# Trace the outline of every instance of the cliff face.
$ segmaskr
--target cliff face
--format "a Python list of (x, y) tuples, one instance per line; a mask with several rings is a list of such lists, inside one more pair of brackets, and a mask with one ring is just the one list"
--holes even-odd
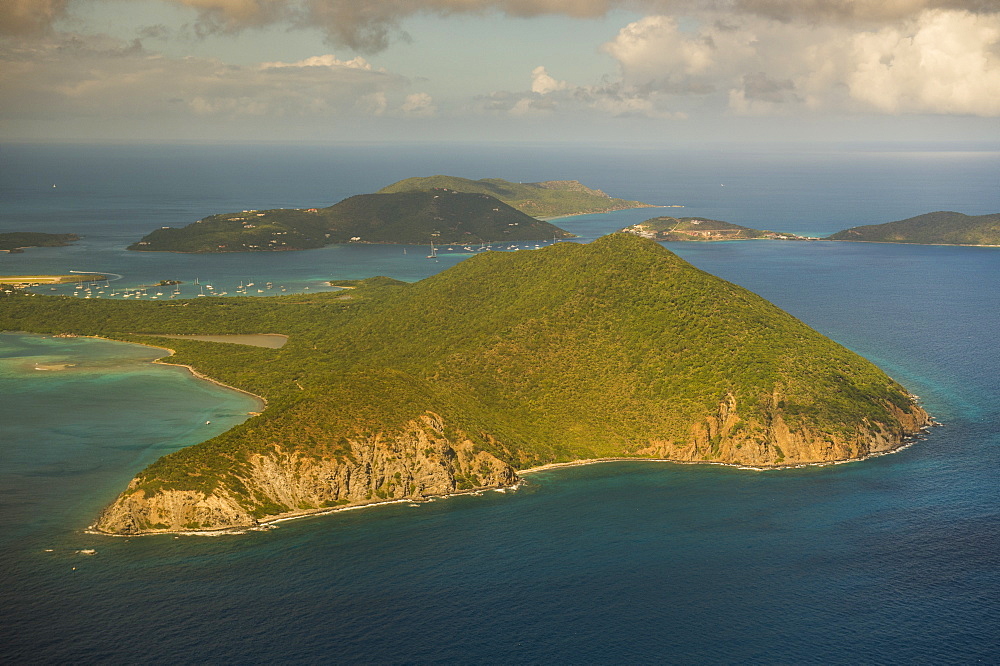
[(916, 404), (911, 404), (907, 411), (891, 404), (885, 405), (891, 416), (888, 422), (874, 423), (866, 421), (857, 425), (853, 431), (839, 434), (822, 433), (814, 429), (789, 423), (778, 410), (770, 411), (766, 422), (750, 418), (741, 418), (736, 400), (730, 395), (720, 403), (717, 413), (692, 426), (690, 439), (686, 442), (652, 442), (641, 454), (688, 462), (706, 461), (757, 466), (808, 464), (857, 459), (894, 450), (904, 444), (907, 438), (917, 434), (933, 423), (928, 413)]
[(468, 438), (448, 439), (441, 417), (429, 412), (394, 434), (377, 433), (349, 441), (349, 450), (335, 456), (321, 457), (275, 447), (266, 454), (253, 454), (242, 469), (210, 492), (171, 489), (145, 490), (142, 477), (137, 477), (120, 497), (100, 515), (94, 529), (113, 534), (130, 534), (253, 527), (263, 519), (305, 514), (331, 507), (358, 505), (397, 499), (422, 499), (461, 491), (508, 486), (517, 481), (514, 469), (491, 454), (478, 449)]
[[(349, 441), (350, 451), (325, 458), (275, 447), (266, 454), (252, 455), (242, 470), (210, 492), (170, 489), (146, 490), (138, 476), (120, 497), (101, 514), (94, 528), (105, 533), (123, 535), (194, 530), (238, 529), (256, 526), (263, 520), (311, 513), (332, 507), (355, 506), (399, 499), (419, 500), (462, 491), (509, 486), (518, 481), (514, 468), (490, 453), (479, 449), (466, 437), (448, 438), (442, 418), (429, 412), (396, 434), (379, 433)], [(760, 466), (818, 463), (861, 458), (895, 449), (933, 422), (925, 411), (913, 404), (908, 411), (889, 405), (892, 418), (889, 423), (862, 423), (852, 432), (834, 436), (788, 423), (780, 413), (772, 412), (767, 423), (741, 418), (736, 400), (730, 395), (720, 403), (716, 414), (692, 426), (690, 438), (683, 442), (653, 441), (635, 455), (687, 462), (714, 462)]]

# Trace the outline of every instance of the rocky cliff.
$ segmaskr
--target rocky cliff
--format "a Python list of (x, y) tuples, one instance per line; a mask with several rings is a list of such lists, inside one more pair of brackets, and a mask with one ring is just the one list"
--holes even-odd
[(100, 516), (93, 529), (112, 534), (127, 535), (147, 533), (245, 528), (285, 516), (302, 515), (336, 507), (358, 505), (402, 499), (419, 500), (463, 491), (508, 486), (518, 481), (513, 468), (462, 436), (448, 436), (442, 417), (429, 412), (392, 435), (380, 432), (362, 438), (348, 439), (349, 449), (332, 456), (309, 455), (275, 446), (265, 454), (252, 454), (245, 465), (222, 480), (212, 492), (164, 488), (152, 490), (143, 487), (146, 480), (140, 475)]
[(896, 449), (934, 423), (927, 412), (914, 403), (903, 409), (891, 403), (885, 406), (891, 417), (884, 422), (861, 421), (851, 430), (838, 433), (822, 433), (808, 426), (788, 422), (780, 409), (768, 409), (765, 421), (752, 417), (741, 418), (736, 398), (730, 395), (720, 403), (717, 413), (692, 426), (690, 438), (685, 442), (653, 441), (640, 454), (686, 462), (712, 462), (760, 467), (805, 464), (815, 464), (859, 459)]

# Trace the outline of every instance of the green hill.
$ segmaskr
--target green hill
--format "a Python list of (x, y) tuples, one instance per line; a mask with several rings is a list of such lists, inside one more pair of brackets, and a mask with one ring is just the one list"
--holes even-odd
[[(610, 457), (659, 458), (768, 466), (850, 459), (894, 448), (928, 421), (905, 390), (876, 367), (749, 291), (698, 270), (653, 241), (615, 233), (587, 245), (566, 242), (533, 252), (481, 254), (414, 285), (379, 278), (352, 283), (348, 292), (257, 299), (206, 298), (180, 302), (87, 301), (53, 297), (10, 297), (0, 304), (0, 329), (91, 334), (169, 346), (179, 352), (170, 362), (189, 364), (211, 377), (268, 398), (267, 411), (219, 437), (164, 457), (142, 472), (99, 520), (99, 529), (118, 533), (253, 525), (259, 519), (327, 507), (509, 484), (516, 470), (547, 463)], [(128, 332), (201, 334), (279, 332), (291, 337), (281, 350), (138, 336)]]
[(622, 231), (658, 241), (710, 241), (760, 239), (785, 240), (804, 240), (795, 234), (754, 229), (722, 221), (703, 218), (687, 217), (679, 218), (664, 216), (650, 219), (623, 229)]
[(984, 245), (1000, 245), (1000, 213), (977, 216), (969, 216), (961, 213), (946, 211), (939, 211), (888, 223), (853, 227), (833, 234), (826, 240), (836, 240), (882, 242), (928, 244)]
[(56, 234), (37, 232), (8, 232), (0, 234), (0, 251), (15, 252), (23, 248), (38, 247), (53, 247), (64, 246), (79, 240), (79, 236), (75, 234)]
[(599, 190), (589, 188), (576, 181), (550, 181), (531, 183), (514, 183), (498, 178), (475, 180), (458, 177), (438, 175), (429, 177), (416, 177), (403, 180), (383, 188), (380, 193), (394, 193), (444, 189), (492, 196), (533, 217), (544, 218), (596, 213), (651, 206), (640, 202), (614, 198)]
[(439, 191), (356, 195), (324, 209), (278, 209), (213, 215), (182, 228), (161, 228), (147, 235), (128, 249), (144, 251), (207, 252), (282, 251), (316, 248), (331, 244), (352, 242), (409, 244), (454, 243), (458, 244), (567, 238), (574, 236), (555, 226), (528, 216), (487, 195)]

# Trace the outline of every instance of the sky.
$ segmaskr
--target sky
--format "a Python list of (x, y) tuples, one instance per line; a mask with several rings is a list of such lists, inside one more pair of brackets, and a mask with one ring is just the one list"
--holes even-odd
[(1000, 0), (0, 0), (0, 141), (186, 142), (517, 141), (759, 142), (958, 141), (996, 146), (1000, 141)]

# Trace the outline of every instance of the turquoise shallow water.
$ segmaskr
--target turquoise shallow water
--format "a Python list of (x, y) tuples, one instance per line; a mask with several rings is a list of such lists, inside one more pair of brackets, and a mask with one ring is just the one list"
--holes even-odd
[[(1000, 482), (1000, 359), (993, 344), (1000, 327), (1000, 250), (862, 244), (745, 242), (670, 247), (695, 265), (754, 290), (834, 339), (876, 361), (914, 392), (945, 426), (898, 454), (853, 464), (762, 473), (730, 468), (643, 463), (602, 464), (537, 473), (517, 492), (448, 498), (418, 506), (399, 504), (284, 523), (276, 530), (224, 537), (110, 539), (81, 532), (135, 472), (164, 452), (205, 438), (244, 418), (254, 401), (169, 368), (149, 364), (156, 350), (95, 340), (0, 335), (0, 588), (4, 589), (2, 659), (11, 662), (541, 663), (997, 663), (1000, 659)], [(13, 204), (0, 211), (4, 228), (23, 220), (93, 226), (82, 246), (6, 256), (24, 266), (54, 266), (79, 252), (80, 259), (119, 257), (126, 280), (162, 274), (182, 260), (173, 255), (136, 258), (119, 249), (123, 239), (175, 212), (224, 208), (251, 194), (275, 206), (284, 187), (291, 206), (330, 186), (342, 189), (419, 173), (471, 171), (474, 176), (574, 177), (618, 195), (647, 200), (657, 193), (723, 219), (795, 231), (835, 231), (842, 220), (881, 216), (890, 219), (941, 208), (984, 213), (999, 210), (996, 156), (983, 154), (690, 156), (683, 165), (671, 155), (597, 149), (542, 153), (431, 152), (345, 151), (357, 166), (352, 176), (319, 178), (317, 166), (342, 163), (314, 149), (299, 163), (290, 152), (235, 149), (232, 169), (216, 168), (215, 181), (191, 175), (217, 164), (197, 150), (163, 149), (155, 169), (127, 149), (16, 149), (23, 170), (0, 179)], [(448, 266), (373, 246), (238, 258), (249, 275), (359, 277), (380, 273), (415, 279)], [(24, 182), (58, 163), (60, 188), (75, 175), (86, 182), (77, 195), (50, 206)], [(586, 239), (648, 217), (646, 210), (560, 221)], [(108, 183), (83, 169), (87, 158), (128, 174)], [(39, 365), (76, 364), (63, 370), (34, 370)]]
[(0, 503), (0, 531), (19, 542), (30, 534), (32, 548), (45, 545), (49, 539), (61, 542), (89, 524), (103, 505), (124, 486), (135, 472), (167, 452), (210, 438), (245, 420), (248, 411), (259, 410), (262, 402), (245, 394), (196, 379), (184, 368), (150, 365), (150, 360), (167, 355), (163, 350), (85, 338), (62, 338), (0, 334), (0, 406), (3, 499)]

